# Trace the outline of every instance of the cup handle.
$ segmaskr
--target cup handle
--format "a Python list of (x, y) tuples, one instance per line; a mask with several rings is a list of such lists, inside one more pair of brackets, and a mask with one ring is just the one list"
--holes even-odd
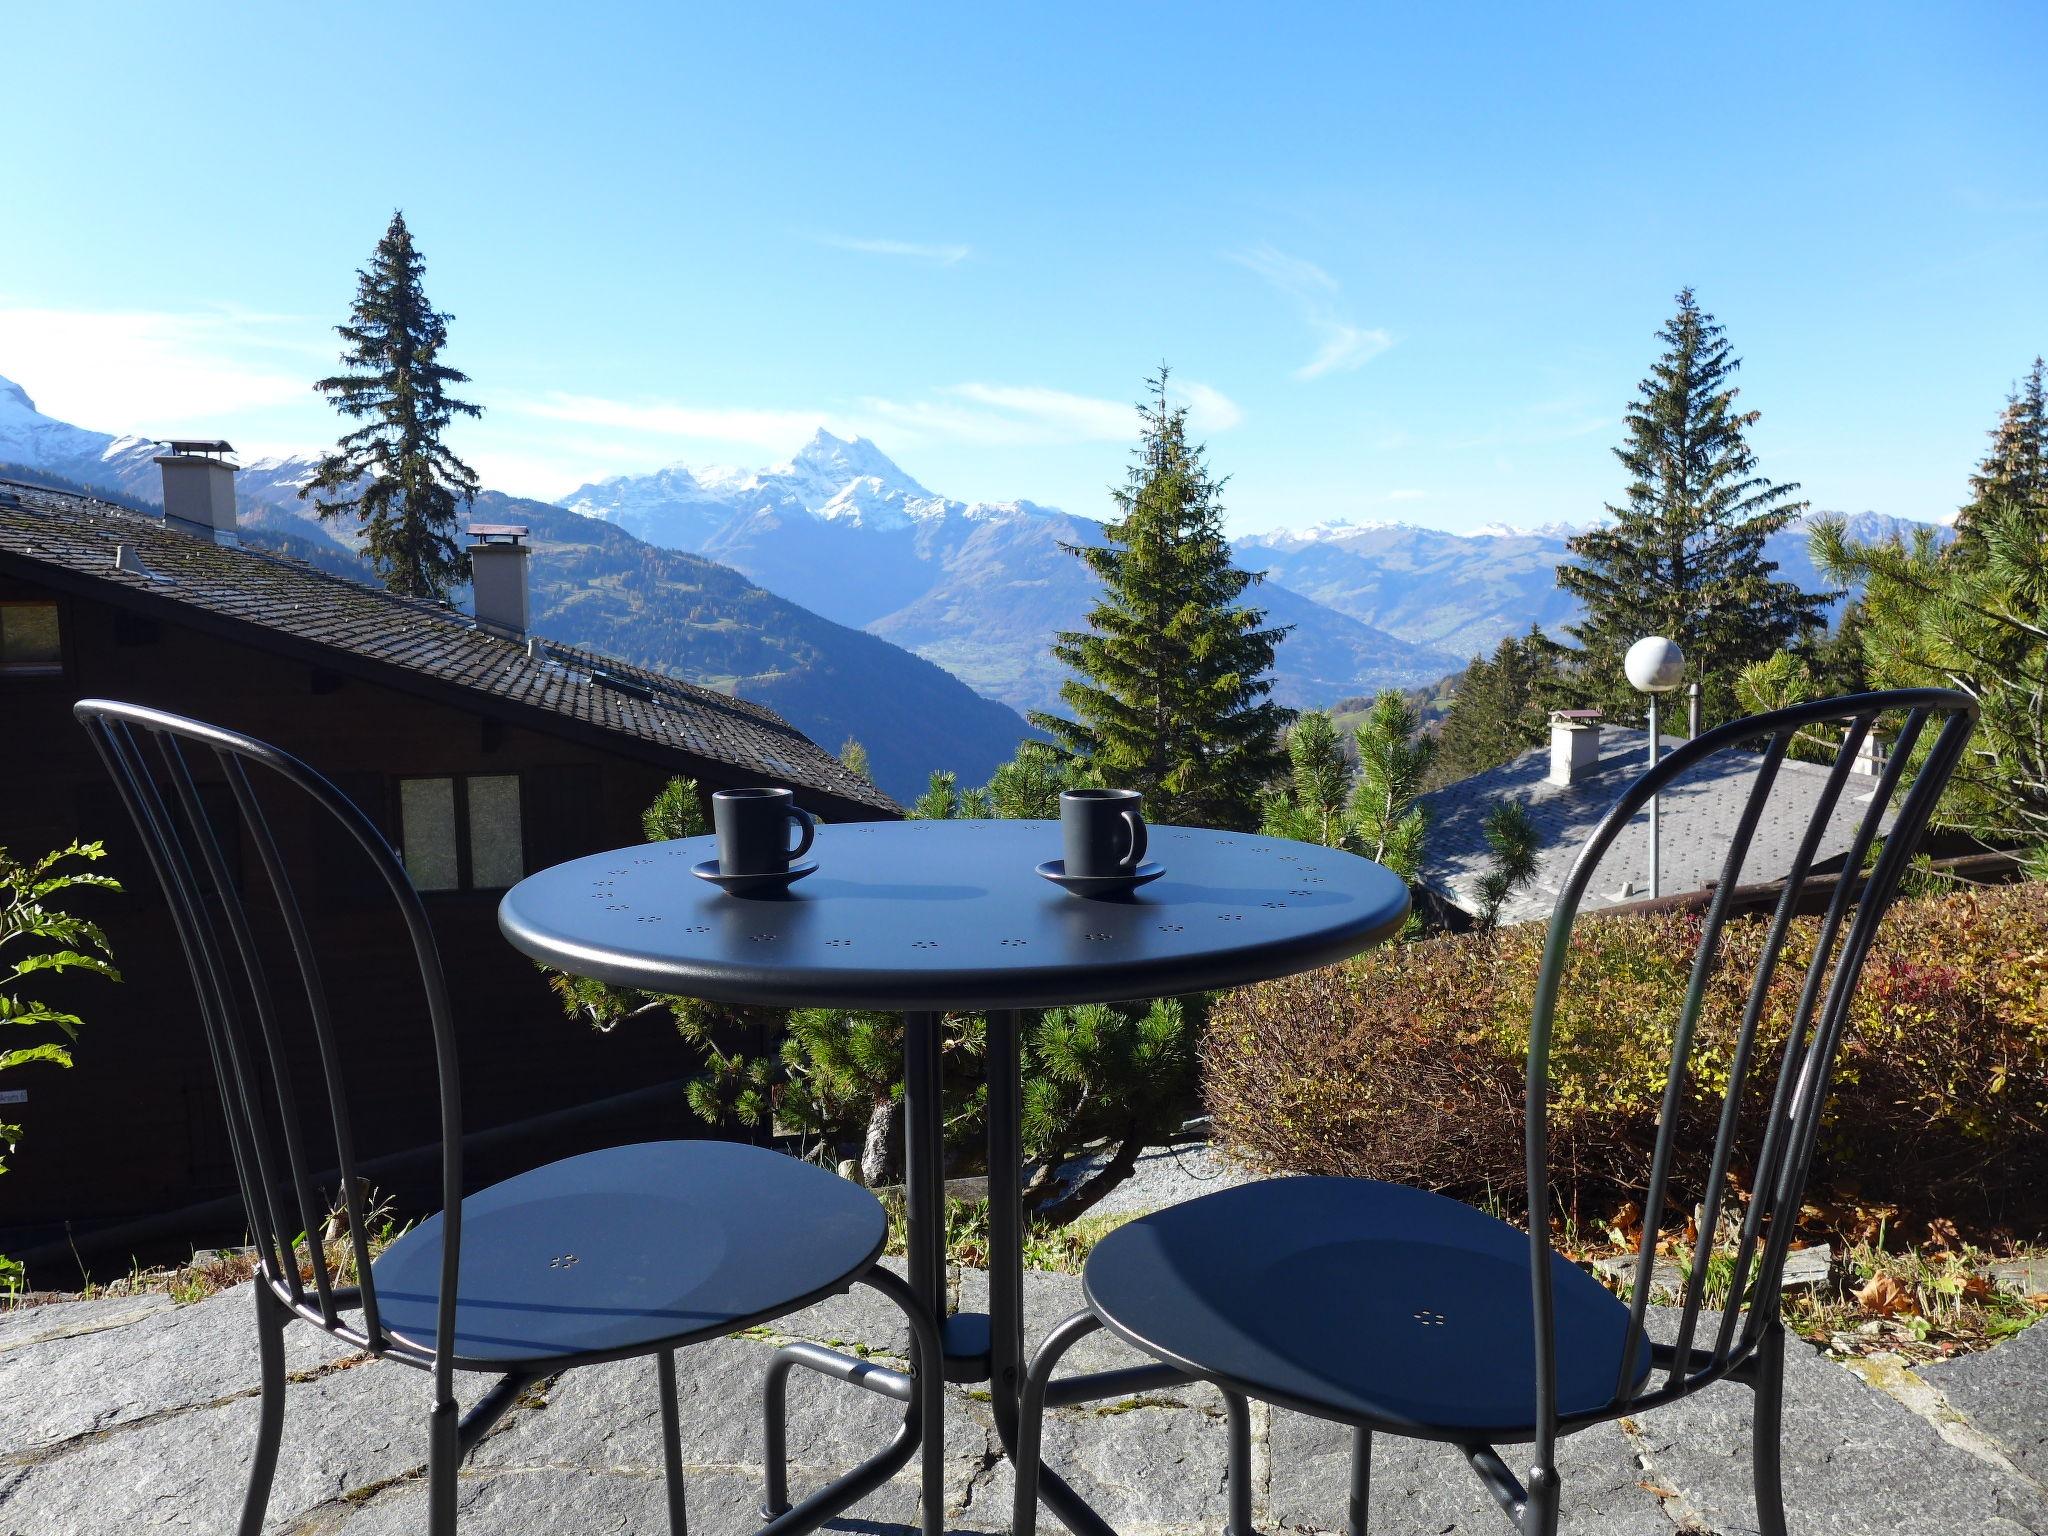
[(1136, 811), (1126, 809), (1121, 813), (1129, 828), (1131, 836), (1131, 848), (1120, 866), (1127, 871), (1135, 871), (1143, 860), (1148, 844), (1147, 825)]
[(801, 828), (799, 840), (795, 846), (787, 850), (787, 857), (792, 860), (800, 858), (813, 846), (817, 818), (810, 813), (793, 807), (789, 814), (790, 823)]

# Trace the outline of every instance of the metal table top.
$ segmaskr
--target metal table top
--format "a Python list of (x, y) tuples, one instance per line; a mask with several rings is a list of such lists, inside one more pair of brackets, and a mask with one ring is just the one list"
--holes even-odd
[(642, 845), (574, 860), (531, 875), (507, 892), (499, 908), (501, 929), (515, 946), (538, 961), (614, 984), (735, 1004), (848, 1007), (884, 1011), (974, 1010), (1136, 999), (1231, 986), (1331, 964), (1392, 935), (1410, 905), (1405, 883), (1376, 863), (1340, 851), (1259, 836), (1159, 825), (1151, 828), (1150, 858), (1166, 867), (1161, 879), (1107, 900), (1072, 896), (1036, 874), (1034, 866), (1061, 853), (1059, 823), (1042, 821), (907, 821), (820, 826), (812, 854), (820, 869), (776, 895), (735, 897), (690, 874), (691, 865), (716, 856), (712, 837)]

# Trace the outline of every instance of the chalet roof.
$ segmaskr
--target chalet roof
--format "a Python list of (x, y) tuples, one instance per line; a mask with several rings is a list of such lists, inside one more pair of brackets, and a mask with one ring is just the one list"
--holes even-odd
[(702, 762), (842, 804), (816, 806), (827, 815), (894, 814), (896, 804), (767, 707), (576, 648), (549, 643), (534, 647), (492, 635), (447, 606), (391, 594), (259, 549), (219, 544), (166, 528), (162, 518), (82, 496), (0, 480), (0, 571), (9, 569), (123, 605), (234, 634), (250, 643), (417, 691), (458, 690), (469, 707), (539, 729), (609, 737), (614, 747), (691, 772)]
[[(1524, 804), (1540, 835), (1536, 875), (1509, 896), (1499, 919), (1506, 924), (1548, 919), (1574, 859), (1603, 816), (1647, 766), (1648, 735), (1642, 730), (1602, 728), (1598, 761), (1567, 786), (1549, 782), (1549, 744), (1527, 751), (1506, 764), (1418, 797), (1429, 818), (1421, 883), (1467, 911), (1478, 910), (1477, 884), (1490, 863), (1482, 822), (1496, 804), (1510, 797)], [(1720, 878), (1731, 837), (1762, 760), (1754, 753), (1733, 750), (1714, 754), (1660, 793), (1659, 883), (1664, 896), (1699, 891)], [(1756, 885), (1784, 878), (1825, 787), (1829, 769), (1789, 758), (1782, 763), (1738, 879)], [(1609, 850), (1581, 907), (1586, 911), (1648, 897), (1646, 810)], [(1867, 811), (1878, 779), (1852, 774), (1822, 836), (1816, 864), (1842, 857)], [(1665, 750), (1680, 746), (1684, 738), (1664, 737)]]

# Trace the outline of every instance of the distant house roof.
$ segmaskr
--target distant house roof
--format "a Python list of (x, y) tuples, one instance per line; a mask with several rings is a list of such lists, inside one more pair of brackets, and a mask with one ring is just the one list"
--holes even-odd
[(852, 816), (899, 813), (895, 803), (767, 707), (585, 651), (550, 643), (534, 648), (489, 634), (449, 607), (390, 594), (251, 547), (219, 544), (166, 528), (162, 519), (82, 496), (0, 480), (0, 572), (24, 576), (412, 691), (447, 695), (452, 689), (472, 709), (537, 729), (604, 739), (613, 748), (688, 772), (699, 762), (811, 792), (821, 813)]
[[(1504, 798), (1523, 802), (1541, 837), (1535, 878), (1511, 894), (1500, 915), (1503, 924), (1548, 919), (1575, 857), (1603, 816), (1646, 766), (1648, 735), (1641, 730), (1602, 729), (1598, 761), (1567, 786), (1549, 783), (1550, 746), (1528, 750), (1507, 764), (1419, 797), (1429, 816), (1423, 884), (1465, 911), (1478, 910), (1477, 885), (1491, 858), (1483, 831), (1484, 817)], [(1659, 885), (1664, 896), (1697, 891), (1720, 879), (1728, 844), (1762, 760), (1752, 752), (1718, 752), (1660, 794)], [(1828, 768), (1788, 759), (1782, 763), (1739, 878), (1744, 885), (1770, 882), (1786, 875), (1828, 779)], [(1606, 855), (1581, 908), (1589, 910), (1648, 898), (1647, 812), (1642, 812)], [(1852, 774), (1824, 832), (1816, 862), (1841, 859), (1868, 809), (1877, 778)], [(1682, 744), (1683, 738), (1665, 737), (1666, 750)]]

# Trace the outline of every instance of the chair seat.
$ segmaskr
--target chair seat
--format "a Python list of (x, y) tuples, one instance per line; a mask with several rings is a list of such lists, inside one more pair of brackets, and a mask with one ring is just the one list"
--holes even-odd
[[(873, 1194), (822, 1169), (770, 1150), (713, 1140), (641, 1143), (563, 1159), (490, 1186), (462, 1201), (455, 1351), (463, 1367), (507, 1371), (633, 1354), (721, 1335), (791, 1312), (848, 1287), (882, 1253), (886, 1216)], [(435, 1348), (445, 1218), (438, 1214), (394, 1242), (371, 1266), (384, 1326), (402, 1341), (426, 1352)]]
[[(1432, 1439), (1506, 1441), (1530, 1438), (1534, 1408), (1530, 1254), (1527, 1235), (1458, 1201), (1412, 1188), (1363, 1179), (1301, 1177), (1271, 1180), (1219, 1192), (1129, 1223), (1101, 1240), (1085, 1265), (1084, 1286), (1089, 1305), (1110, 1329), (1144, 1352), (1263, 1400), (1312, 1414)], [(1553, 1254), (1559, 1413), (1598, 1411), (1615, 1396), (1630, 1311), (1592, 1277)], [(1639, 1332), (1637, 1383), (1649, 1374), (1649, 1346)]]

